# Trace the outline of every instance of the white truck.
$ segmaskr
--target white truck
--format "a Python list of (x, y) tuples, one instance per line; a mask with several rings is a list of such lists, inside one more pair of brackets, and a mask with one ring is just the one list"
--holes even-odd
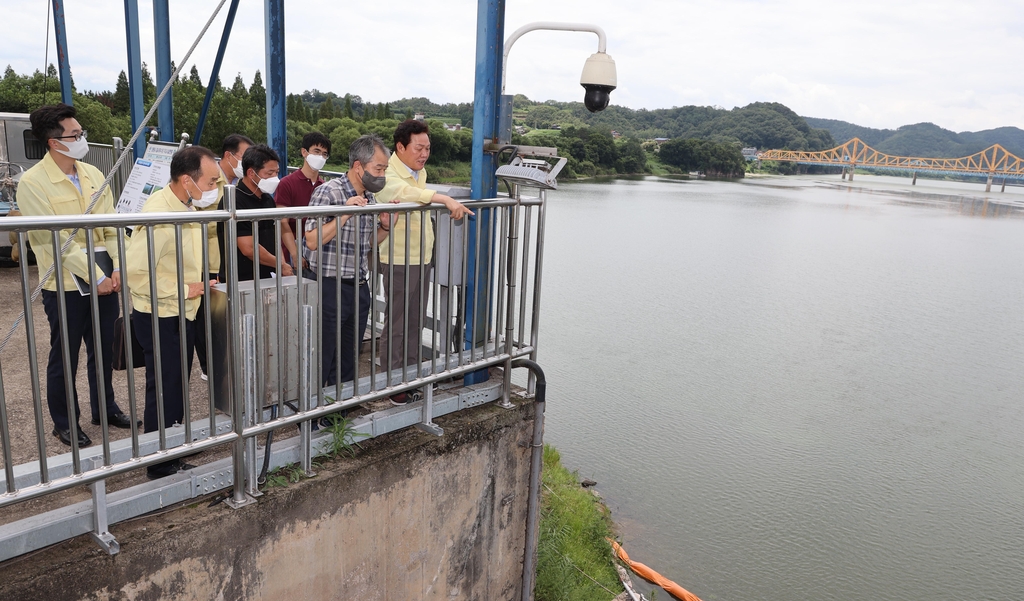
[(28, 114), (0, 112), (0, 216), (4, 216), (15, 207), (15, 195), (18, 181), (22, 173), (44, 157), (45, 150), (32, 135)]

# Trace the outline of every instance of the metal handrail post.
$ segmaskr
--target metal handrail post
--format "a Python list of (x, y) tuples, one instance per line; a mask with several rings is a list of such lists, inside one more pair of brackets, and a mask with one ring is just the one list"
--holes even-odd
[[(510, 399), (512, 360), (512, 350), (514, 331), (516, 284), (516, 267), (515, 262), (518, 239), (518, 216), (519, 204), (508, 207), (508, 217), (506, 234), (507, 238), (507, 254), (503, 253), (503, 259), (507, 259), (507, 263), (504, 267), (504, 275), (507, 279), (506, 295), (505, 338), (504, 343), (505, 353), (508, 357), (504, 365), (502, 398), (498, 406), (508, 409), (515, 408)], [(514, 185), (515, 198), (518, 204), (520, 200), (520, 189), (519, 185)]]
[[(538, 227), (535, 265), (533, 299), (533, 306), (531, 318), (531, 343), (532, 350), (530, 354), (531, 361), (537, 362), (537, 347), (539, 331), (541, 300), (541, 292), (545, 231), (546, 207), (546, 190), (539, 190), (540, 205), (538, 212)], [(530, 397), (536, 394), (536, 377), (532, 370), (529, 375), (527, 391)]]
[(230, 215), (225, 227), (226, 239), (223, 245), (226, 256), (222, 256), (222, 263), (227, 272), (228, 294), (228, 347), (230, 368), (227, 372), (228, 394), (233, 401), (232, 408), (232, 429), (238, 436), (233, 445), (232, 454), (233, 474), (233, 492), (231, 497), (225, 501), (230, 507), (239, 508), (255, 502), (253, 497), (245, 493), (245, 440), (243, 436), (244, 430), (244, 397), (242, 388), (241, 359), (241, 303), (238, 284), (237, 224), (236, 186), (228, 184), (224, 188), (224, 208)]
[[(299, 356), (300, 365), (299, 394), (299, 404), (300, 412), (307, 412), (309, 408), (311, 378), (312, 350), (310, 343), (313, 338), (312, 325), (312, 305), (305, 304), (301, 305), (300, 336), (299, 344), (301, 349)], [(308, 420), (302, 422), (300, 426), (300, 454), (301, 468), (309, 478), (315, 475), (312, 469), (311, 440), (311, 424)], [(302, 286), (301, 276), (298, 284)]]
[[(243, 376), (242, 385), (244, 389), (245, 419), (245, 427), (255, 426), (257, 422), (258, 406), (258, 388), (256, 383), (258, 370), (257, 361), (256, 328), (256, 319), (254, 315), (246, 313), (243, 317)], [(254, 497), (260, 496), (257, 478), (258, 473), (257, 462), (257, 442), (255, 436), (244, 437), (245, 447), (246, 493)]]
[(106, 497), (105, 480), (99, 480), (90, 484), (93, 515), (93, 529), (90, 534), (94, 541), (110, 555), (116, 555), (119, 551), (119, 543), (109, 531)]

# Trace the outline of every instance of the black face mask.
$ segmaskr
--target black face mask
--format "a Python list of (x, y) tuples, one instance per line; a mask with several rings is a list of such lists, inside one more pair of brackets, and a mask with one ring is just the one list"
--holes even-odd
[(367, 171), (364, 170), (364, 172), (361, 178), (361, 182), (366, 190), (369, 192), (374, 193), (380, 192), (385, 187), (386, 181), (386, 176), (381, 176), (377, 177), (373, 176)]

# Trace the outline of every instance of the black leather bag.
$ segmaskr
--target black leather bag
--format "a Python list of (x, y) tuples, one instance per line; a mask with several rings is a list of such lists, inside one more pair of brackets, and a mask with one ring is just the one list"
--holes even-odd
[(132, 354), (132, 364), (133, 368), (145, 367), (145, 356), (143, 348), (134, 334), (134, 321), (132, 329), (132, 339), (130, 345), (126, 344), (126, 340), (124, 326), (124, 318), (120, 315), (115, 321), (114, 325), (113, 354), (113, 369), (120, 371), (127, 370), (128, 366), (127, 359), (127, 352), (129, 348)]

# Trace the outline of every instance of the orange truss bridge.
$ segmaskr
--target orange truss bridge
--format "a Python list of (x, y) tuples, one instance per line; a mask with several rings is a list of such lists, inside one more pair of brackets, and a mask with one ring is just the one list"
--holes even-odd
[(989, 187), (993, 177), (1012, 178), (1024, 178), (1024, 159), (1016, 156), (998, 144), (971, 155), (958, 158), (932, 158), (893, 156), (875, 150), (858, 138), (854, 138), (840, 146), (824, 151), (804, 151), (770, 150), (759, 152), (756, 157), (761, 160), (789, 161), (801, 164), (835, 166), (844, 166), (844, 178), (848, 168), (851, 180), (853, 169), (859, 167), (877, 169), (912, 171), (916, 182), (916, 172), (920, 171), (988, 175)]

